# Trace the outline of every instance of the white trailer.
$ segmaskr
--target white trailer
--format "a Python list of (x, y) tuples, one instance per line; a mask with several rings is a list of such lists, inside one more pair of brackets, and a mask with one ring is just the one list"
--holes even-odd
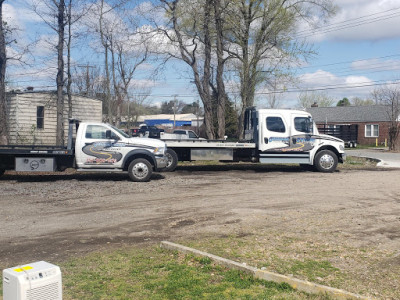
[(334, 172), (339, 161), (341, 164), (345, 158), (344, 145), (343, 140), (330, 136), (319, 134), (311, 115), (304, 111), (280, 109), (262, 109), (250, 108), (245, 111), (244, 134), (244, 140), (239, 142), (230, 142), (219, 140), (165, 140), (168, 148), (167, 153), (168, 160), (167, 171), (173, 171), (176, 167), (178, 161), (212, 160), (227, 161), (245, 161), (265, 163), (297, 163), (308, 168), (314, 168), (322, 172)]

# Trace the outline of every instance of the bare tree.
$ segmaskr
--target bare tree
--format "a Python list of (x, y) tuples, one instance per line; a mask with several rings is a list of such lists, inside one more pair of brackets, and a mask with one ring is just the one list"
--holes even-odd
[(64, 0), (53, 0), (39, 1), (35, 0), (32, 4), (32, 9), (49, 27), (57, 33), (58, 37), (58, 41), (56, 46), (57, 54), (57, 73), (56, 77), (57, 93), (57, 99), (56, 103), (57, 117), (56, 142), (57, 145), (64, 145), (64, 96), (63, 92), (64, 88), (64, 53), (65, 33), (65, 29), (68, 22), (66, 18), (66, 14), (67, 8)]
[(375, 104), (374, 100), (370, 99), (363, 99), (359, 97), (355, 97), (351, 99), (351, 105), (356, 106), (366, 106), (373, 105)]
[(375, 99), (378, 104), (386, 105), (386, 111), (388, 119), (389, 125), (389, 150), (395, 151), (397, 148), (397, 143), (399, 135), (400, 129), (400, 90), (398, 86), (390, 86), (388, 85), (373, 91), (372, 95)]
[(307, 108), (311, 107), (315, 105), (319, 107), (328, 107), (332, 106), (335, 102), (334, 98), (322, 92), (314, 91), (308, 91), (300, 93), (299, 98), (298, 105), (302, 108)]
[[(121, 97), (121, 101), (119, 110), (119, 115), (117, 115), (117, 118), (120, 122), (121, 116), (121, 110), (122, 100), (126, 100), (129, 104), (130, 100), (130, 95), (129, 90), (134, 76), (138, 68), (147, 60), (148, 56), (148, 48), (145, 46), (144, 52), (136, 53), (132, 53), (132, 49), (124, 49), (127, 47), (131, 47), (134, 45), (125, 45), (122, 41), (116, 44), (118, 59), (118, 64), (117, 68), (121, 82), (121, 87), (123, 94)], [(144, 97), (138, 97), (135, 99), (141, 99)], [(145, 93), (146, 96), (149, 93)], [(144, 101), (147, 97), (142, 100)]]
[(6, 46), (4, 29), (3, 18), (3, 5), (6, 0), (0, 0), (0, 144), (8, 144), (8, 133), (7, 118), (6, 93), (5, 89), (6, 65), (7, 60), (6, 53)]
[(167, 26), (158, 26), (158, 31), (162, 33), (169, 41), (172, 45), (177, 47), (177, 54), (174, 47), (168, 54), (171, 57), (183, 60), (186, 64), (190, 66), (192, 71), (194, 82), (204, 107), (204, 119), (206, 134), (208, 138), (215, 139), (215, 131), (213, 125), (213, 110), (212, 95), (210, 85), (211, 81), (212, 41), (213, 0), (193, 1), (188, 5), (187, 1), (173, 0), (175, 1), (159, 0), (164, 4), (164, 8), (169, 19)]
[(101, 43), (104, 49), (104, 67), (106, 76), (105, 81), (106, 88), (105, 99), (107, 104), (108, 114), (108, 122), (112, 123), (113, 120), (112, 115), (111, 90), (110, 87), (110, 80), (109, 61), (109, 57), (108, 59), (110, 45), (109, 44), (109, 37), (106, 32), (104, 25), (104, 19), (106, 14), (112, 10), (112, 8), (105, 8), (105, 0), (100, 0), (99, 21), (99, 30)]
[(217, 134), (217, 138), (224, 138), (225, 134), (226, 126), (226, 113), (225, 115), (226, 102), (228, 101), (228, 97), (226, 93), (224, 81), (224, 72), (225, 64), (229, 57), (225, 57), (224, 46), (224, 40), (225, 22), (226, 17), (225, 13), (227, 4), (225, 0), (214, 0), (214, 10), (215, 32), (216, 55), (217, 57), (216, 89), (214, 89), (214, 93), (216, 97), (217, 105), (217, 121), (218, 125)]
[(66, 41), (67, 53), (67, 83), (66, 87), (68, 100), (68, 118), (72, 118), (72, 86), (73, 82), (72, 78), (71, 59), (71, 53), (73, 33), (72, 29), (73, 25), (79, 21), (82, 17), (86, 15), (89, 10), (91, 9), (92, 5), (89, 0), (70, 0), (65, 8), (66, 24), (68, 32)]
[[(298, 21), (306, 21), (310, 23), (317, 19), (325, 19), (335, 11), (330, 0), (296, 0), (292, 1), (284, 0), (238, 0), (230, 2), (229, 11), (227, 20), (228, 26), (225, 37), (225, 49), (233, 59), (240, 81), (240, 93), (242, 101), (239, 124), (239, 132), (242, 138), (244, 112), (246, 108), (254, 105), (255, 92), (258, 85), (267, 79), (275, 77), (276, 72), (280, 72), (286, 66), (308, 58), (313, 53), (306, 43), (298, 43), (294, 35)], [(317, 16), (322, 18), (315, 18)]]

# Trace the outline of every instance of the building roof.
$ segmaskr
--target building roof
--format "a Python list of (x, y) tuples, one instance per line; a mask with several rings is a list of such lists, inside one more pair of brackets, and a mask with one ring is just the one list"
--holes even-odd
[[(18, 95), (44, 95), (42, 94), (51, 95), (57, 95), (57, 91), (56, 90), (48, 91), (39, 91), (41, 90), (35, 91), (26, 91), (14, 90), (10, 90), (6, 92), (6, 95), (11, 95), (9, 96)], [(85, 98), (98, 101), (102, 101), (102, 100), (98, 98), (76, 93), (72, 93), (72, 97), (76, 97)], [(64, 92), (63, 90), (63, 94), (66, 98), (67, 94), (65, 91)]]
[(374, 105), (370, 106), (351, 106), (329, 107), (315, 107), (307, 108), (307, 110), (312, 116), (316, 123), (321, 123), (338, 122), (342, 123), (355, 122), (385, 122), (389, 121), (388, 114), (389, 110), (388, 106), (382, 105)]
[[(157, 115), (147, 115), (139, 116), (138, 118), (138, 122), (143, 122), (146, 120), (174, 120), (174, 115), (172, 114), (161, 114)], [(198, 117), (194, 114), (176, 114), (175, 116), (175, 120), (178, 121), (190, 121), (198, 119), (196, 118)]]

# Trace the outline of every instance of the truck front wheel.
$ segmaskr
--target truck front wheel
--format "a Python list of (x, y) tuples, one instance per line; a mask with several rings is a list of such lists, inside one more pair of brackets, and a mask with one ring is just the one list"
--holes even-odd
[(128, 173), (131, 180), (135, 182), (148, 182), (152, 174), (152, 166), (149, 161), (143, 158), (139, 158), (134, 160), (130, 163), (130, 164), (128, 168)]
[(175, 151), (171, 149), (167, 149), (165, 155), (167, 158), (167, 166), (161, 170), (165, 172), (170, 172), (174, 171), (177, 165), (178, 161), (178, 157)]
[(315, 166), (318, 171), (327, 173), (335, 171), (338, 163), (338, 159), (335, 153), (329, 150), (322, 150), (316, 154), (314, 161)]

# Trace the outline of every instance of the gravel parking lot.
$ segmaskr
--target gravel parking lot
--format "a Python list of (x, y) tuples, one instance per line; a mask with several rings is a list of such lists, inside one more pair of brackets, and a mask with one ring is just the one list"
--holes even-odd
[(331, 174), (301, 171), (298, 167), (280, 167), (226, 166), (180, 167), (175, 173), (155, 174), (149, 183), (131, 183), (125, 174), (77, 174), (73, 172), (57, 175), (20, 175), (10, 172), (0, 178), (0, 268), (4, 268), (37, 260), (51, 261), (108, 247), (139, 243), (154, 243), (165, 240), (189, 239), (203, 235), (219, 237), (246, 232), (255, 232), (259, 229), (290, 233), (302, 239), (355, 247), (372, 247), (397, 253), (391, 262), (400, 268), (400, 191), (399, 186), (400, 170), (375, 169), (361, 170), (341, 170)]

